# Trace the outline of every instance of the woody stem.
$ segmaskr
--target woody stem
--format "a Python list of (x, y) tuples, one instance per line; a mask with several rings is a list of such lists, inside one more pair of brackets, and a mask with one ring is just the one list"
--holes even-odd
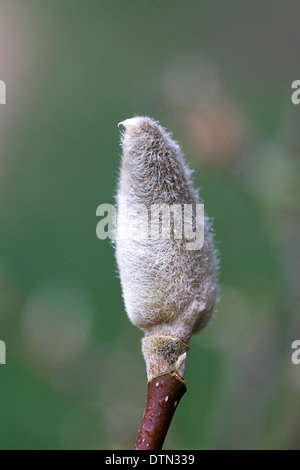
[(170, 424), (175, 410), (179, 402), (186, 390), (186, 384), (179, 374), (172, 372), (154, 378), (147, 383), (147, 398), (144, 413), (134, 449), (137, 450), (160, 450), (163, 444)]

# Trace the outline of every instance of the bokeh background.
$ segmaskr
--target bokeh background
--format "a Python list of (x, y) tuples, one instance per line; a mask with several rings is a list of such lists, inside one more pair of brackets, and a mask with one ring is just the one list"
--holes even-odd
[(120, 155), (118, 122), (136, 114), (150, 115), (167, 127), (181, 144), (208, 213), (214, 219), (215, 237), (220, 256), (220, 300), (215, 318), (207, 329), (191, 340), (186, 375), (188, 390), (177, 411), (165, 443), (164, 449), (277, 449), (300, 448), (300, 367), (291, 363), (291, 341), (300, 338), (299, 251), (300, 109), (291, 103), (291, 82), (299, 78), (299, 29), (300, 5), (298, 1), (136, 0), (0, 0), (0, 78), (7, 83), (7, 105), (0, 105), (0, 339), (7, 343), (7, 364), (0, 367), (0, 449), (132, 449), (141, 418), (145, 401), (146, 373), (140, 350), (141, 332), (130, 324), (124, 310), (112, 244), (96, 238), (96, 207), (102, 203), (114, 203)]

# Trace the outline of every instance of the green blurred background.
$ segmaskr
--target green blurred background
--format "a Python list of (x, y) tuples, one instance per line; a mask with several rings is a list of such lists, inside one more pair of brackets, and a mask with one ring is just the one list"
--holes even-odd
[(207, 329), (191, 340), (186, 375), (188, 390), (178, 409), (165, 442), (164, 449), (263, 449), (300, 448), (300, 367), (291, 363), (291, 342), (300, 338), (299, 247), (300, 224), (299, 209), (300, 165), (299, 108), (291, 103), (291, 82), (300, 78), (298, 46), (300, 5), (298, 1), (136, 0), (0, 0), (0, 78), (7, 83), (7, 104), (0, 107), (0, 339), (7, 343), (7, 364), (0, 367), (0, 449), (132, 449), (141, 419), (145, 400), (146, 374), (140, 348), (142, 333), (127, 321), (111, 242), (96, 239), (96, 207), (102, 203), (114, 203), (120, 155), (118, 122), (137, 114), (154, 116), (179, 139), (208, 213), (214, 220), (216, 244), (220, 254), (220, 300), (215, 318)]

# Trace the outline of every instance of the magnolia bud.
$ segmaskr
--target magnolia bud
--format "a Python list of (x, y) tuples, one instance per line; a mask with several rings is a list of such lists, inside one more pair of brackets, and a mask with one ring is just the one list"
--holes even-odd
[[(121, 122), (125, 129), (121, 138), (123, 153), (117, 198), (118, 206), (118, 217), (116, 239), (116, 254), (125, 305), (128, 316), (133, 324), (144, 330), (143, 349), (149, 380), (156, 376), (175, 371), (183, 377), (184, 372), (187, 344), (192, 334), (204, 328), (211, 317), (216, 300), (216, 265), (210, 225), (207, 219), (197, 220), (199, 200), (191, 182), (191, 172), (186, 165), (179, 146), (159, 123), (147, 117), (135, 117)], [(190, 239), (191, 232), (197, 235), (199, 226), (203, 233), (201, 245), (193, 244)], [(161, 208), (160, 215), (153, 220), (153, 209)], [(120, 206), (127, 203), (127, 212), (121, 216)], [(163, 227), (165, 215), (169, 223), (170, 235), (166, 237), (168, 224)], [(140, 229), (143, 224), (142, 236), (138, 236), (137, 221)], [(168, 213), (170, 206), (173, 211)], [(190, 216), (186, 217), (185, 210)], [(162, 236), (156, 237), (159, 232)]]

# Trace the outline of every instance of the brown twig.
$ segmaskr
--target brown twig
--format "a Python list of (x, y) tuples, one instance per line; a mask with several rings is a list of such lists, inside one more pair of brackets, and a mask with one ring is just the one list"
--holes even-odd
[(181, 398), (186, 390), (186, 385), (183, 379), (177, 374), (173, 372), (153, 378), (147, 385), (147, 398), (143, 417), (134, 450), (159, 450), (161, 449), (175, 410)]

